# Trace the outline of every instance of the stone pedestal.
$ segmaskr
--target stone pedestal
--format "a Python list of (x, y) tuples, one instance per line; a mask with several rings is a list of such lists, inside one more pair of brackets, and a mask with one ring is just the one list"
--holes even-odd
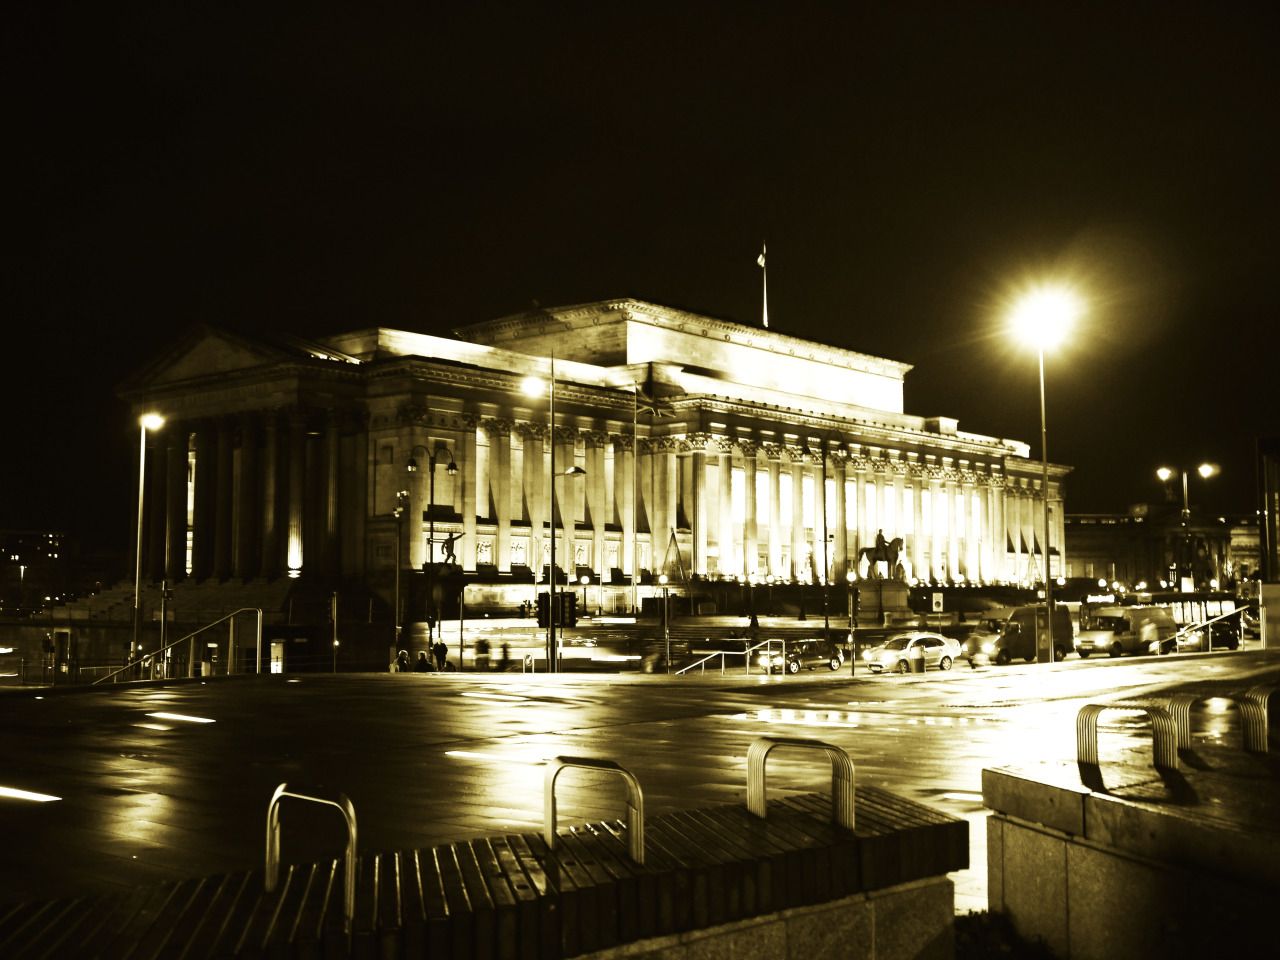
[(909, 586), (902, 581), (883, 579), (870, 579), (857, 582), (854, 586), (858, 602), (858, 619), (861, 624), (882, 625), (911, 617), (911, 612), (909, 605)]

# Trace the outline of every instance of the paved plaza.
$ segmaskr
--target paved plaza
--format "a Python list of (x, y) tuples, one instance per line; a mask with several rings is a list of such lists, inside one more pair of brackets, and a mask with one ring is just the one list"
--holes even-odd
[[(745, 799), (745, 748), (759, 735), (815, 737), (842, 746), (855, 761), (857, 783), (881, 786), (972, 821), (972, 867), (958, 876), (958, 906), (984, 906), (985, 876), (980, 775), (983, 766), (1074, 756), (1074, 713), (1086, 699), (1130, 695), (1195, 678), (1280, 679), (1276, 657), (1260, 653), (937, 672), (920, 677), (851, 678), (822, 671), (795, 677), (721, 677), (423, 674), (265, 676), (74, 691), (10, 690), (0, 696), (4, 764), (0, 787), (57, 797), (47, 802), (1, 797), (0, 902), (106, 891), (153, 881), (241, 869), (262, 861), (266, 804), (277, 784), (348, 795), (356, 807), (362, 852), (420, 847), (471, 837), (540, 829), (543, 822), (543, 761), (559, 754), (616, 759), (639, 777), (649, 813)], [(292, 803), (283, 816), (284, 859), (302, 861), (338, 855), (343, 841), (339, 818), (322, 808)], [(560, 817), (566, 820), (621, 816), (623, 791), (615, 781), (578, 773), (561, 779)], [(829, 772), (807, 758), (784, 755), (770, 766), (770, 791), (826, 791)], [(1148, 736), (1139, 723), (1119, 721), (1103, 748), (1132, 746)], [(1208, 734), (1234, 737), (1231, 714), (1209, 719)]]

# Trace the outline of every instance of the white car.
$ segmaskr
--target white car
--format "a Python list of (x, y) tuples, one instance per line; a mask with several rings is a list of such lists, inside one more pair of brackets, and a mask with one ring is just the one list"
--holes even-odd
[(894, 671), (905, 674), (911, 671), (911, 662), (917, 650), (922, 653), (925, 669), (935, 666), (942, 670), (950, 670), (957, 658), (961, 656), (961, 645), (957, 640), (930, 632), (914, 631), (894, 635), (883, 643), (865, 650), (862, 657), (871, 670), (876, 673)]

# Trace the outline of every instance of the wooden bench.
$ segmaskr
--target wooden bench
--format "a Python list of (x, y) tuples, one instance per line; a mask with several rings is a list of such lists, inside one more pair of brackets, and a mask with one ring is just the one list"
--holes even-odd
[(21, 903), (0, 909), (0, 957), (78, 956), (147, 958), (256, 957), (438, 957), (507, 960), (570, 957), (651, 938), (697, 930), (936, 877), (968, 865), (968, 824), (873, 786), (857, 791), (857, 822), (852, 831), (838, 824), (847, 811), (823, 794), (802, 794), (771, 800), (764, 818), (740, 803), (663, 814), (643, 820), (643, 849), (636, 850), (632, 830), (622, 819), (579, 823), (552, 832), (500, 835), (419, 849), (356, 855), (351, 866), (354, 890), (348, 891), (344, 859), (282, 867), (271, 885), (271, 868), (155, 885), (122, 895)]

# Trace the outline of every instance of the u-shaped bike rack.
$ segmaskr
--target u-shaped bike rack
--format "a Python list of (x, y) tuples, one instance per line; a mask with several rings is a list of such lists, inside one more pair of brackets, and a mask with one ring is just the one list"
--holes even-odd
[(267, 893), (274, 892), (278, 882), (280, 829), (279, 818), (279, 808), (281, 799), (288, 797), (333, 807), (341, 812), (346, 823), (348, 838), (345, 854), (344, 871), (344, 931), (350, 934), (354, 913), (357, 833), (356, 815), (352, 804), (345, 794), (338, 794), (337, 801), (288, 790), (288, 783), (282, 783), (275, 789), (268, 806), (266, 832), (266, 847), (264, 887)]
[(1270, 685), (1259, 685), (1233, 695), (1189, 693), (1176, 693), (1169, 698), (1169, 710), (1175, 722), (1179, 747), (1191, 747), (1190, 711), (1192, 706), (1201, 701), (1217, 697), (1233, 701), (1240, 710), (1244, 749), (1251, 753), (1268, 753), (1268, 698), (1277, 687)]
[(560, 773), (570, 767), (611, 772), (621, 776), (627, 787), (627, 823), (629, 855), (634, 862), (642, 865), (644, 861), (644, 810), (643, 793), (638, 780), (632, 773), (613, 761), (593, 758), (559, 756), (551, 759), (547, 764), (544, 781), (544, 823), (543, 836), (548, 848), (553, 850), (557, 843), (555, 783)]
[(1077, 747), (1077, 759), (1079, 763), (1098, 766), (1098, 716), (1107, 710), (1141, 711), (1151, 719), (1153, 736), (1153, 764), (1156, 769), (1176, 770), (1178, 766), (1178, 749), (1179, 737), (1176, 723), (1169, 710), (1160, 704), (1137, 701), (1118, 701), (1104, 704), (1087, 704), (1080, 709), (1076, 723)]
[(767, 802), (766, 789), (766, 761), (770, 752), (777, 747), (797, 748), (824, 751), (831, 763), (832, 775), (831, 802), (833, 823), (848, 830), (854, 830), (855, 817), (854, 765), (845, 750), (820, 740), (799, 738), (778, 738), (760, 737), (751, 743), (747, 751), (748, 811), (761, 819), (766, 817)]

